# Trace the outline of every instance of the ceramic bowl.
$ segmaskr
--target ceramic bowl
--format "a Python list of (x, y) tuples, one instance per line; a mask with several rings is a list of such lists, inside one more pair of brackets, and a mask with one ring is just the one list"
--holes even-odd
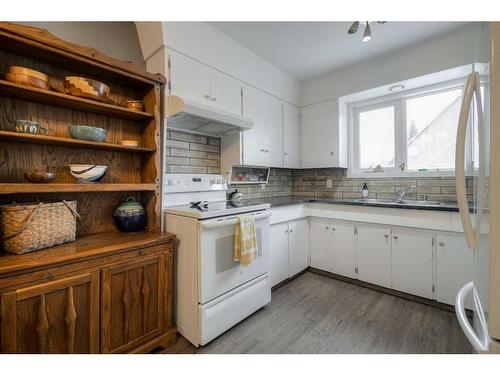
[(68, 166), (70, 170), (71, 175), (76, 178), (79, 183), (91, 183), (98, 182), (104, 176), (108, 166), (98, 165), (74, 164), (69, 164)]
[(33, 183), (49, 183), (53, 181), (55, 179), (56, 175), (55, 173), (45, 172), (36, 169), (34, 170), (29, 172), (25, 172), (24, 177), (29, 181)]
[(28, 120), (16, 120), (15, 123), (15, 128), (16, 132), (21, 133), (36, 134), (47, 135), (48, 133), (47, 129), (40, 126), (40, 124), (36, 122)]
[(106, 140), (107, 135), (107, 131), (104, 129), (96, 127), (80, 125), (71, 125), (69, 128), (69, 132), (72, 138), (88, 141), (98, 142), (102, 142)]

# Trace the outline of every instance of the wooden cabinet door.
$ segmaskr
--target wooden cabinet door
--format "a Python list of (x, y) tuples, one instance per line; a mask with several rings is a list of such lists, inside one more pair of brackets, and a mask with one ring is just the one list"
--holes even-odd
[(332, 254), (332, 245), (331, 224), (329, 220), (311, 219), (310, 236), (310, 266), (319, 269), (331, 272)]
[(0, 295), (1, 311), (1, 340), (0, 345), (2, 353), (99, 353), (99, 273), (97, 271), (68, 277), (45, 283), (23, 287)]
[(312, 168), (327, 167), (337, 167), (341, 166), (339, 162), (340, 158), (338, 112), (338, 101), (336, 100), (307, 106), (302, 108), (301, 133), (301, 137), (302, 167)]
[(166, 311), (168, 311), (167, 303), (166, 270), (166, 261), (164, 255), (159, 255), (151, 258), (110, 267), (102, 270), (101, 277), (101, 351), (105, 353), (125, 352), (159, 335), (165, 331), (165, 326), (169, 323)]
[(356, 260), (355, 243), (354, 226), (350, 224), (333, 222), (331, 226), (332, 238), (332, 264), (331, 268), (333, 273), (352, 278), (356, 278)]
[[(440, 302), (455, 305), (455, 300), (458, 293), (459, 289), (469, 282), (473, 280), (473, 270), (474, 254), (467, 246), (463, 233), (445, 233), (441, 232), (437, 234), (436, 258), (436, 299)], [(466, 301), (466, 307), (472, 309), (474, 304), (471, 292)]]
[(309, 225), (307, 219), (297, 220), (288, 224), (289, 230), (289, 259), (288, 276), (291, 277), (304, 270), (308, 267), (309, 259)]
[(406, 229), (398, 229), (392, 231), (392, 287), (397, 290), (431, 299), (433, 298), (433, 234), (431, 232)]
[(288, 277), (288, 265), (289, 261), (288, 256), (288, 225), (285, 223), (271, 225), (271, 246), (270, 251), (271, 265), (270, 270), (271, 286), (274, 286), (284, 280)]
[(388, 288), (392, 288), (391, 275), (391, 236), (390, 229), (384, 227), (358, 226), (358, 279), (377, 285), (383, 286)]
[(301, 165), (300, 138), (300, 133), (299, 110), (296, 106), (287, 103), (283, 103), (283, 168), (299, 168)]

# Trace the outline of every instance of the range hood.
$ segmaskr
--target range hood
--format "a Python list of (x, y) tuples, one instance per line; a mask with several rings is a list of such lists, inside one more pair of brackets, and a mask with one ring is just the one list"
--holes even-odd
[(203, 104), (188, 100), (184, 100), (176, 96), (167, 96), (168, 103), (167, 126), (169, 129), (186, 131), (216, 137), (223, 137), (234, 132), (238, 132), (250, 129), (253, 125), (252, 120), (248, 118)]

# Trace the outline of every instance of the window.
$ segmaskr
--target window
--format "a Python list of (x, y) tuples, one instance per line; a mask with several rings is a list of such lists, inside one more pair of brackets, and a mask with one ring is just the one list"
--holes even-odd
[[(352, 128), (351, 143), (350, 173), (378, 172), (381, 167), (384, 172), (400, 175), (407, 173), (425, 174), (431, 172), (444, 175), (454, 173), (456, 133), (461, 104), (464, 81), (458, 80), (452, 82), (378, 98), (363, 102), (350, 104), (350, 112)], [(472, 140), (474, 136), (470, 134), (467, 146), (467, 165), (472, 165), (475, 152)]]

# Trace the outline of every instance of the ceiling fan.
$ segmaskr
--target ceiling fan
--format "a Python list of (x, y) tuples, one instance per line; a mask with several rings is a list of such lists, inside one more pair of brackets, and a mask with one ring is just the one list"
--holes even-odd
[[(365, 29), (363, 35), (363, 42), (369, 42), (372, 38), (370, 23), (369, 21), (366, 21), (366, 24)], [(350, 27), (348, 31), (348, 35), (353, 34), (357, 32), (360, 23), (359, 21), (355, 21)], [(388, 21), (375, 21), (379, 24), (384, 24)]]

